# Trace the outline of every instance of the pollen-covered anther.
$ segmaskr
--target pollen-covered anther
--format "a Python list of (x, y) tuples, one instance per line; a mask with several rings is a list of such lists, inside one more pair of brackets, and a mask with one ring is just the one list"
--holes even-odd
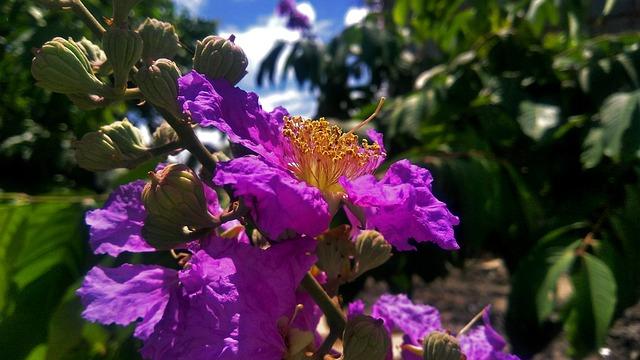
[(357, 135), (350, 133), (344, 133), (340, 127), (332, 124), (323, 118), (318, 120), (304, 119), (299, 116), (284, 118), (284, 126), (282, 133), (289, 141), (286, 151), (287, 161), (290, 170), (300, 179), (326, 192), (338, 192), (342, 190), (337, 180), (343, 176), (353, 179), (366, 174), (371, 174), (375, 169), (380, 158), (384, 156), (384, 150), (376, 143), (370, 144), (365, 138), (360, 142)]

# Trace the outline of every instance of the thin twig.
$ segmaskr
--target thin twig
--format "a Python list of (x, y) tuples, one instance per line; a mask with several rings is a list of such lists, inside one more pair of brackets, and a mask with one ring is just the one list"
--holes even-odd
[(103, 34), (106, 30), (105, 29), (85, 6), (81, 0), (69, 0), (70, 7), (76, 14), (80, 16), (85, 23), (96, 36), (101, 39)]

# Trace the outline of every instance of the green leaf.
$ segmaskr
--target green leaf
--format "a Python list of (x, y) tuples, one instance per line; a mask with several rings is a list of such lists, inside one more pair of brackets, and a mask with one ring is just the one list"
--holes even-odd
[(602, 345), (606, 337), (609, 326), (612, 320), (617, 300), (617, 287), (613, 273), (603, 261), (588, 253), (584, 253), (581, 258), (581, 268), (573, 279), (573, 283), (575, 291), (571, 307), (565, 322), (564, 326), (571, 348), (572, 355), (580, 357)]
[(517, 119), (524, 133), (531, 138), (535, 140), (540, 140), (545, 133), (550, 129), (556, 127), (559, 123), (560, 109), (554, 105), (540, 103), (536, 103), (529, 101), (523, 101), (520, 105), (520, 112)]
[(568, 246), (560, 251), (551, 253), (546, 260), (548, 268), (542, 282), (536, 292), (536, 307), (539, 322), (545, 320), (552, 313), (554, 306), (555, 292), (557, 281), (561, 275), (567, 273), (574, 262), (576, 257), (575, 250), (581, 242), (578, 240)]
[(406, 25), (406, 22), (408, 18), (410, 5), (408, 0), (400, 0), (396, 1), (392, 11), (393, 20), (397, 25), (402, 26)]
[(633, 92), (631, 93), (617, 93), (610, 96), (605, 102), (600, 110), (601, 121), (603, 131), (602, 138), (603, 154), (617, 161), (621, 159), (621, 152), (623, 148), (623, 136), (625, 132), (632, 125), (632, 121), (640, 116), (639, 109), (640, 92)]

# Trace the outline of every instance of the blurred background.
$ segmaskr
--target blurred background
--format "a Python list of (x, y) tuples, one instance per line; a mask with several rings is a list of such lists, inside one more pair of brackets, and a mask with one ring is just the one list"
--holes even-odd
[[(390, 162), (405, 157), (431, 170), (435, 177), (434, 191), (462, 221), (455, 231), (462, 250), (451, 254), (426, 243), (415, 252), (398, 254), (369, 277), (344, 287), (344, 300), (371, 299), (381, 291), (406, 292), (443, 310), (443, 324), (455, 332), (485, 305), (492, 303), (498, 327), (506, 332), (513, 351), (525, 359), (584, 358), (640, 359), (640, 60), (640, 0), (552, 0), (486, 1), (460, 0), (300, 1), (297, 8), (311, 23), (310, 29), (291, 30), (275, 10), (278, 1), (146, 0), (134, 9), (134, 26), (151, 16), (174, 24), (183, 44), (193, 47), (196, 40), (210, 34), (234, 35), (249, 57), (249, 74), (238, 86), (258, 93), (266, 110), (282, 104), (292, 113), (312, 117), (322, 116), (349, 127), (370, 114), (381, 95), (388, 100), (375, 126), (384, 133)], [(51, 9), (52, 0), (0, 0), (0, 358), (4, 359), (137, 359), (138, 341), (131, 338), (132, 328), (96, 325), (80, 319), (81, 306), (74, 293), (87, 269), (96, 264), (114, 265), (125, 262), (176, 264), (167, 254), (125, 254), (116, 259), (91, 255), (83, 212), (100, 205), (115, 186), (144, 176), (154, 162), (133, 170), (94, 174), (75, 166), (71, 141), (125, 116), (150, 134), (162, 119), (145, 104), (121, 103), (97, 110), (80, 110), (64, 96), (37, 88), (29, 70), (34, 50), (55, 36), (96, 39), (74, 14)], [(100, 21), (111, 14), (110, 0), (83, 1)], [(226, 141), (214, 133), (203, 133), (212, 149), (223, 149)], [(190, 55), (182, 50), (176, 61), (187, 70), (191, 64)]]

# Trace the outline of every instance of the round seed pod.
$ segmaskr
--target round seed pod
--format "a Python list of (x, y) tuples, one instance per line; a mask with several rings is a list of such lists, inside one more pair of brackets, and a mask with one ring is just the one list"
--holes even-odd
[(392, 247), (384, 238), (380, 233), (374, 230), (363, 230), (357, 237), (355, 243), (355, 257), (357, 265), (356, 276), (358, 276), (385, 263), (392, 255), (391, 251)]
[(455, 337), (443, 332), (434, 331), (426, 337), (423, 343), (423, 351), (424, 349), (423, 358), (425, 360), (465, 360), (466, 358), (462, 352), (458, 341)]
[(93, 73), (89, 60), (81, 48), (71, 39), (67, 40), (59, 37), (57, 37), (45, 43), (37, 52), (32, 61), (31, 71), (37, 85), (52, 91), (65, 94), (75, 94), (79, 93), (94, 94), (103, 94), (105, 90), (105, 86)]
[(166, 59), (158, 59), (149, 66), (143, 67), (135, 76), (136, 82), (145, 98), (154, 105), (165, 109), (175, 116), (180, 116), (180, 110), (177, 102), (178, 90), (177, 80), (181, 75), (180, 71), (173, 61)]
[(155, 19), (147, 18), (138, 28), (137, 30), (143, 41), (143, 46), (142, 59), (146, 62), (150, 62), (161, 58), (172, 59), (176, 54), (179, 49), (179, 39), (172, 24)]
[(232, 35), (228, 40), (222, 37), (211, 35), (197, 42), (193, 60), (193, 69), (204, 75), (211, 79), (223, 78), (233, 85), (237, 84), (247, 73), (248, 60), (244, 52), (241, 47), (237, 46), (234, 42), (235, 37)]
[(90, 171), (104, 171), (119, 168), (132, 168), (151, 157), (144, 144), (139, 130), (135, 127), (126, 119), (102, 127), (97, 131), (88, 133), (83, 136), (82, 139), (74, 143), (75, 152), (75, 156), (79, 166)]
[(343, 337), (344, 347), (344, 360), (384, 360), (391, 349), (391, 340), (382, 320), (373, 318), (366, 315), (360, 315), (353, 318), (347, 322)]
[(129, 73), (132, 67), (139, 61), (142, 54), (143, 44), (142, 39), (138, 33), (131, 30), (116, 28), (109, 28), (103, 35), (103, 48), (106, 55), (113, 70), (114, 80), (114, 87), (117, 93), (123, 93), (126, 87)]

